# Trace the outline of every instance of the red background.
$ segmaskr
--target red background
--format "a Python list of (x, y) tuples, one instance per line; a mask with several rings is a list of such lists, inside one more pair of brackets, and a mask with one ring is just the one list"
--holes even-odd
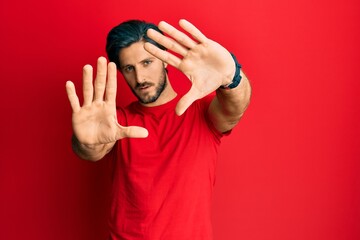
[[(156, 22), (163, 20), (176, 25), (179, 18), (187, 18), (206, 34), (236, 54), (253, 85), (253, 98), (247, 113), (230, 137), (224, 138), (218, 164), (213, 217), (215, 239), (280, 240), (349, 240), (360, 239), (360, 133), (359, 82), (358, 71), (360, 67), (360, 1), (309, 0), (297, 1), (278, 0), (230, 1), (199, 1), (185, 0), (176, 4), (169, 1), (118, 1), (112, 0), (90, 1), (16, 1), (2, 0), (0, 4), (1, 92), (0, 214), (0, 239), (43, 239), (96, 240), (105, 239), (109, 187), (107, 161), (91, 163), (79, 160), (72, 154), (70, 146), (71, 126), (71, 112), (65, 92), (65, 80), (72, 79), (80, 89), (82, 66), (89, 63), (94, 65), (98, 56), (104, 55), (105, 37), (110, 28), (124, 20), (138, 18)], [(188, 84), (183, 76), (170, 69), (170, 77), (180, 92)], [(120, 79), (118, 102), (124, 104), (131, 100), (131, 93)]]

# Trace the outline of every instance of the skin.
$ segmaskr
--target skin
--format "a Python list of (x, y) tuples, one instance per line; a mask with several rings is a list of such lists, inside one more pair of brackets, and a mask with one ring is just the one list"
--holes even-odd
[[(133, 44), (128, 47), (121, 50), (119, 54), (120, 66), (120, 70), (129, 86), (142, 104), (149, 107), (161, 105), (171, 100), (176, 97), (176, 93), (173, 89), (169, 81), (165, 70), (166, 64), (162, 61), (152, 55), (144, 49), (144, 40)], [(164, 84), (164, 88), (161, 92), (162, 86)]]
[(70, 80), (66, 84), (67, 94), (73, 111), (72, 118), (72, 124), (74, 133), (72, 140), (74, 152), (80, 157), (87, 160), (95, 161), (100, 159), (111, 150), (117, 140), (127, 137), (140, 138), (148, 137), (148, 131), (140, 127), (126, 127), (122, 126), (117, 122), (116, 111), (116, 94), (117, 88), (116, 69), (116, 65), (112, 63), (107, 64), (107, 60), (103, 57), (100, 57), (97, 62), (97, 73), (93, 85), (93, 68), (89, 65), (85, 65), (83, 69), (83, 90), (84, 100), (81, 107), (77, 96), (74, 85)]
[[(209, 117), (217, 130), (224, 132), (231, 130), (239, 121), (244, 113), (250, 101), (251, 87), (246, 75), (241, 71), (242, 80), (238, 86), (230, 90), (218, 87), (231, 83), (235, 72), (235, 64), (229, 52), (219, 44), (203, 35), (196, 27), (186, 20), (180, 20), (179, 24), (182, 29), (190, 34), (192, 38), (163, 21), (159, 23), (159, 28), (170, 37), (165, 36), (149, 28), (147, 35), (151, 38), (167, 48), (179, 54), (181, 58), (160, 49), (149, 43), (138, 42), (122, 50), (119, 55), (121, 66), (120, 70), (128, 84), (143, 105), (150, 107), (166, 103), (176, 97), (176, 93), (172, 87), (164, 70), (167, 63), (182, 71), (188, 77), (192, 84), (190, 91), (180, 99), (175, 110), (178, 115), (182, 115), (194, 101), (216, 91), (216, 95), (209, 107), (208, 111)], [(108, 63), (104, 57), (99, 57), (97, 64), (97, 74), (93, 85), (93, 75), (91, 65), (86, 65), (83, 70), (83, 83), (84, 103), (81, 107), (73, 84), (70, 80), (66, 84), (67, 93), (73, 111), (72, 120), (74, 134), (73, 139), (73, 149), (81, 158), (94, 161), (100, 160), (111, 150), (117, 140), (128, 137), (142, 138), (147, 137), (148, 133), (146, 129), (134, 126), (120, 126), (117, 121), (115, 100), (116, 96), (116, 67), (114, 63)], [(164, 78), (167, 83), (161, 93), (154, 99)]]

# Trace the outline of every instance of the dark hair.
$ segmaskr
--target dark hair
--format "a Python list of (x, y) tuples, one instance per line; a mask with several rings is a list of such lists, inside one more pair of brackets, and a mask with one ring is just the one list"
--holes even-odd
[(116, 26), (108, 33), (106, 47), (106, 51), (108, 55), (109, 60), (115, 63), (118, 69), (120, 69), (119, 54), (122, 49), (130, 46), (132, 44), (144, 40), (153, 44), (163, 50), (166, 50), (166, 48), (149, 38), (146, 34), (147, 30), (151, 28), (163, 34), (163, 33), (156, 25), (140, 20), (130, 20), (120, 24)]

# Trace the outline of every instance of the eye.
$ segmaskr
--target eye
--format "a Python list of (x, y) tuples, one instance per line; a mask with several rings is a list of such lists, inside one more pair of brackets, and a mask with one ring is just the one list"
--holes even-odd
[(134, 67), (132, 66), (126, 66), (122, 69), (126, 72), (132, 72), (134, 69)]
[(152, 61), (150, 60), (144, 60), (143, 63), (143, 65), (147, 66), (148, 65), (152, 63)]

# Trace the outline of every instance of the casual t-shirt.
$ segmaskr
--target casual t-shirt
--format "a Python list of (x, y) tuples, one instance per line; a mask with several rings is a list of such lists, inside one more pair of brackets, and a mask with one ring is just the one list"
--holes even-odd
[(149, 132), (149, 136), (143, 139), (127, 138), (118, 141), (111, 153), (114, 158), (113, 179), (111, 214), (109, 221), (110, 229), (110, 239), (130, 239), (153, 240), (163, 239), (174, 240), (212, 240), (212, 230), (210, 216), (212, 192), (215, 180), (215, 168), (220, 141), (222, 134), (215, 129), (207, 117), (207, 111), (212, 98), (209, 96), (193, 103), (182, 116), (177, 116), (174, 111), (179, 97), (163, 105), (152, 107), (147, 107), (135, 102), (124, 108), (119, 108), (117, 113), (119, 123), (124, 126), (138, 126), (145, 127)]

